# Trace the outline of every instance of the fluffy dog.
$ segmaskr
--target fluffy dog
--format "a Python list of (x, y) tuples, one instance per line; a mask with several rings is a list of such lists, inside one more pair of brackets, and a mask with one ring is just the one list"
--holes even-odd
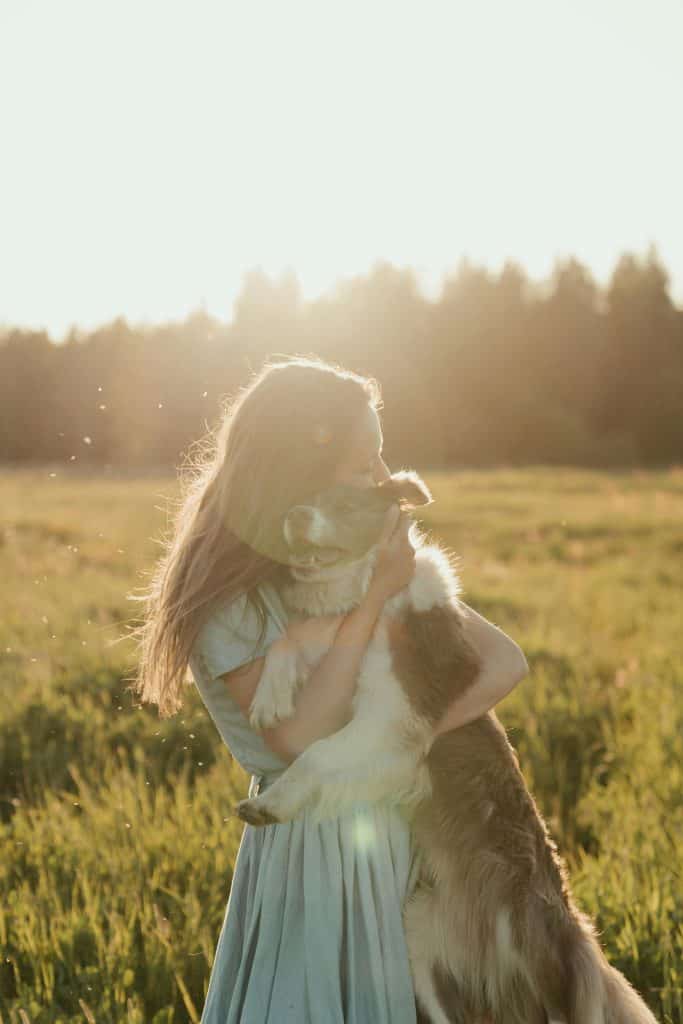
[[(261, 795), (239, 802), (235, 813), (254, 826), (290, 820), (306, 806), (318, 820), (357, 800), (390, 800), (405, 810), (421, 855), (420, 878), (403, 914), (417, 1004), (431, 1024), (469, 1024), (489, 1017), (499, 1024), (656, 1024), (654, 1017), (624, 977), (607, 963), (590, 921), (573, 903), (564, 866), (519, 770), (517, 757), (493, 711), (434, 740), (434, 727), (453, 698), (472, 684), (481, 666), (462, 628), (468, 609), (459, 601), (460, 583), (453, 561), (437, 544), (426, 544), (413, 523), (410, 536), (415, 548), (416, 570), (410, 584), (386, 602), (361, 665), (349, 723), (335, 734), (311, 744)], [(291, 553), (291, 581), (281, 593), (292, 620), (345, 613), (358, 604), (369, 583), (386, 509), (394, 502), (413, 507), (431, 502), (431, 493), (416, 473), (402, 472), (370, 490), (338, 485), (288, 514), (283, 528)], [(285, 636), (270, 646), (249, 714), (254, 727), (270, 726), (293, 713), (296, 689), (320, 657), (320, 651)], [(406, 626), (410, 642), (397, 652), (390, 645), (387, 616), (398, 617)]]

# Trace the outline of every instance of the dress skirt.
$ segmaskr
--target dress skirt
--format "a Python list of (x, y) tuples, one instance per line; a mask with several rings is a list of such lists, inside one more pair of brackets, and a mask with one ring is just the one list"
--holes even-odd
[[(305, 810), (292, 822), (256, 827), (245, 824), (238, 851), (225, 915), (216, 950), (200, 1024), (416, 1024), (417, 1016), (401, 910), (417, 879), (418, 865), (409, 825), (399, 811), (387, 804), (359, 803), (336, 817), (313, 823)], [(252, 777), (250, 796), (267, 785), (266, 777)]]

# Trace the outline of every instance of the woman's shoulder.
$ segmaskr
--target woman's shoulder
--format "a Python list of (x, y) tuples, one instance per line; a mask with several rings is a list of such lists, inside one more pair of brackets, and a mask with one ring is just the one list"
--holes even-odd
[(200, 631), (209, 632), (218, 629), (224, 636), (226, 632), (249, 639), (259, 633), (260, 620), (256, 605), (256, 599), (260, 598), (265, 610), (266, 623), (272, 622), (283, 631), (287, 628), (288, 616), (277, 586), (268, 581), (263, 581), (254, 587), (250, 594), (245, 591), (233, 597), (219, 601), (207, 617)]
[(286, 766), (265, 744), (261, 736), (252, 729), (248, 720), (232, 697), (229, 687), (221, 677), (226, 673), (257, 657), (265, 655), (270, 644), (283, 633), (285, 624), (277, 604), (277, 597), (259, 585), (266, 609), (265, 635), (259, 640), (260, 624), (257, 614), (245, 593), (217, 604), (198, 632), (189, 660), (189, 665), (199, 693), (222, 738), (236, 759), (246, 771), (256, 774), (275, 770), (282, 771)]

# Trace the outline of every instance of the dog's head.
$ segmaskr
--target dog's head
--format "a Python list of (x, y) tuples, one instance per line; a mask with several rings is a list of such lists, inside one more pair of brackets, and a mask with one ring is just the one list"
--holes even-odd
[(387, 510), (393, 504), (398, 504), (401, 509), (412, 508), (431, 503), (433, 498), (424, 481), (413, 471), (400, 471), (374, 487), (362, 488), (346, 484), (337, 484), (313, 497), (308, 503), (292, 507), (286, 515), (283, 526), (284, 536), (290, 552), (290, 572), (295, 579), (322, 579), (338, 574), (343, 568), (359, 561), (377, 544), (382, 531)]

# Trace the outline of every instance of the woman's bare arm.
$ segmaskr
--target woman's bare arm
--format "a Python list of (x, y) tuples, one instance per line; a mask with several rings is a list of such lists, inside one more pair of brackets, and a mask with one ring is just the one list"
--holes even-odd
[[(326, 623), (316, 624), (315, 620), (291, 626), (294, 637), (298, 628), (321, 628), (321, 650), (328, 648), (296, 695), (294, 715), (272, 727), (257, 730), (267, 746), (283, 760), (289, 763), (313, 742), (337, 731), (349, 722), (352, 716), (351, 706), (361, 662), (384, 604), (384, 599), (370, 587), (358, 607), (343, 616), (339, 616), (340, 624), (332, 630), (330, 618)], [(221, 678), (230, 689), (230, 693), (247, 717), (263, 668), (265, 657), (260, 657), (239, 668), (224, 674)]]
[(529, 669), (527, 661), (521, 648), (503, 631), (461, 601), (467, 611), (467, 615), (463, 620), (463, 633), (480, 656), (482, 667), (473, 685), (455, 699), (445, 712), (435, 730), (435, 736), (468, 723), (486, 713), (508, 694), (528, 673)]

